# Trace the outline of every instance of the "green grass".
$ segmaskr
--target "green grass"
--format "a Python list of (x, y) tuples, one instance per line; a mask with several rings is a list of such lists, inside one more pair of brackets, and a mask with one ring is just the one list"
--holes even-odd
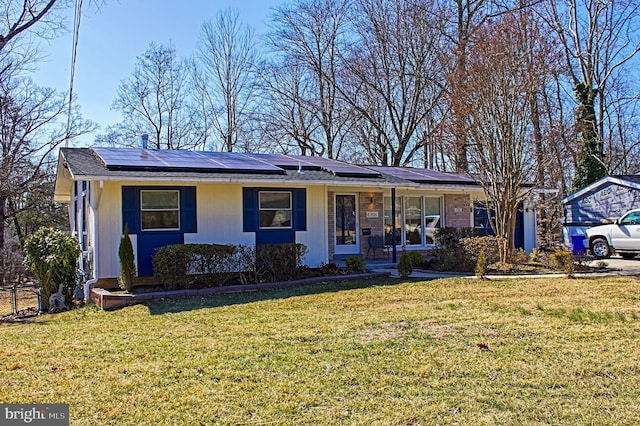
[(324, 425), (541, 424), (640, 424), (640, 280), (634, 278), (546, 279), (485, 281), (455, 279), (400, 283), (390, 280), (336, 284), (243, 295), (233, 295), (163, 302), (106, 313), (91, 307), (39, 318), (29, 323), (0, 325), (0, 401), (6, 403), (70, 403), (71, 425), (320, 424)]

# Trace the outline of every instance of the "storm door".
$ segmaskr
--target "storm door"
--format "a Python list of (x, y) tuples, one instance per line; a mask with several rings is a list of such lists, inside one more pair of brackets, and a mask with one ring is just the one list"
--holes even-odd
[(359, 253), (359, 241), (357, 231), (358, 227), (357, 194), (337, 194), (335, 200), (335, 250), (336, 254), (340, 254)]

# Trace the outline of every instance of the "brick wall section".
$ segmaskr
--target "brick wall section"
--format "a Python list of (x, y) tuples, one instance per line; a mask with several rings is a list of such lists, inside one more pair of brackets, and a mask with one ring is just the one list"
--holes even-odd
[(466, 194), (446, 194), (444, 198), (445, 210), (445, 227), (452, 227), (457, 228), (472, 227), (470, 210), (471, 206), (471, 202), (470, 195)]
[[(358, 194), (359, 200), (359, 216), (360, 228), (359, 232), (360, 240), (360, 251), (365, 258), (369, 247), (368, 240), (369, 236), (362, 236), (362, 228), (371, 228), (371, 236), (384, 236), (384, 230), (383, 199), (383, 193), (367, 192), (362, 192)], [(377, 212), (377, 217), (367, 217), (367, 212)], [(373, 203), (371, 203), (371, 199), (373, 199)]]

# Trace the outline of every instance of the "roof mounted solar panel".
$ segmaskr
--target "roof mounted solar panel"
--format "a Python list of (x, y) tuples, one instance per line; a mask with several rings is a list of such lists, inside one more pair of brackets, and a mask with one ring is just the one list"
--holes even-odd
[(477, 185), (476, 181), (467, 175), (448, 173), (427, 169), (404, 167), (370, 166), (370, 168), (397, 178), (404, 179), (418, 183), (443, 183), (469, 185)]
[(159, 150), (128, 148), (91, 148), (109, 170), (143, 170), (166, 171), (210, 172), (233, 173), (253, 173), (282, 174), (286, 173), (283, 169), (263, 161), (255, 159), (250, 155), (239, 153), (224, 153), (181, 150)]
[(254, 170), (258, 173), (277, 173), (281, 174), (285, 173), (283, 169), (269, 162), (259, 158), (252, 154), (228, 152), (219, 152), (201, 151), (203, 152), (196, 152), (211, 161), (220, 164), (223, 169), (228, 170), (236, 170), (240, 172), (245, 172), (248, 170)]
[(299, 169), (306, 170), (321, 170), (323, 168), (308, 161), (306, 156), (296, 156), (296, 158), (293, 156), (282, 154), (251, 154), (252, 156), (268, 163), (287, 170), (295, 170)]
[(289, 155), (287, 156), (295, 161), (307, 163), (318, 168), (326, 171), (338, 176), (348, 177), (375, 178), (381, 177), (381, 174), (377, 171), (367, 168), (346, 163), (341, 161), (319, 157), (308, 156)]

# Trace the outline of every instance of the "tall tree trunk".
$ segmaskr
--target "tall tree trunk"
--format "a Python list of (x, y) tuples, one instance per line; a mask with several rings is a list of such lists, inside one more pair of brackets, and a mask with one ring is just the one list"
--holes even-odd
[[(455, 156), (455, 171), (458, 173), (467, 173), (469, 169), (467, 154), (467, 141), (465, 121), (466, 117), (465, 108), (460, 108), (459, 101), (453, 104)], [(461, 40), (459, 48), (457, 50), (454, 80), (454, 84), (452, 90), (452, 96), (456, 99), (464, 99), (461, 93), (465, 89), (466, 73), (466, 39)]]
[(575, 190), (582, 189), (606, 175), (606, 169), (603, 162), (604, 155), (602, 141), (597, 132), (598, 127), (595, 109), (595, 98), (598, 92), (591, 85), (583, 83), (577, 83), (574, 87), (574, 89), (579, 105), (576, 111), (576, 121), (577, 129), (580, 135), (580, 150), (577, 168), (573, 184)]
[(2, 262), (0, 269), (0, 284), (6, 284), (6, 280), (7, 278), (5, 272), (6, 269), (4, 263), (5, 255), (4, 257), (5, 237), (5, 232), (6, 210), (7, 199), (6, 195), (0, 195), (0, 259)]

